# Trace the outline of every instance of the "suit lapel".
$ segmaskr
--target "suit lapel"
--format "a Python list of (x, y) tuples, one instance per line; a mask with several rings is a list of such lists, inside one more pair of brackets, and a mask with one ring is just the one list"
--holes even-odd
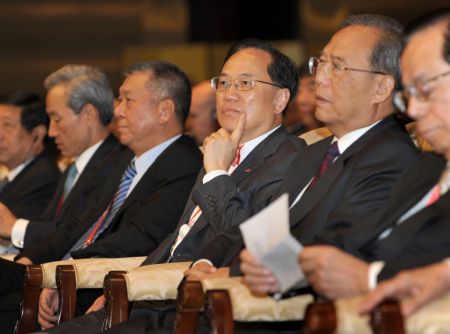
[(248, 175), (262, 166), (266, 158), (274, 154), (282, 141), (287, 137), (287, 130), (283, 127), (281, 127), (276, 130), (258, 145), (255, 148), (242, 162), (231, 175), (231, 177), (236, 184), (240, 184)]
[[(399, 205), (392, 205), (393, 210), (389, 210), (381, 217), (376, 236), (383, 232), (387, 228), (391, 226), (394, 228), (390, 236), (379, 242), (380, 249), (380, 253), (391, 254), (397, 250), (402, 248), (423, 224), (426, 224), (430, 217), (438, 213), (436, 209), (450, 202), (450, 193), (448, 192), (442, 196), (440, 200), (434, 205), (429, 206), (421, 210), (397, 226), (398, 219), (421, 200), (426, 194), (439, 180), (441, 174), (445, 167), (445, 159), (437, 159), (433, 154), (423, 154), (424, 161), (419, 164), (412, 175), (399, 185), (397, 194), (393, 193), (391, 197), (396, 197), (396, 202)], [(389, 221), (389, 224), (384, 223)]]
[(314, 144), (307, 146), (302, 153), (299, 154), (291, 165), (295, 167), (290, 169), (284, 178), (281, 186), (282, 192), (288, 192), (289, 196), (289, 202), (291, 205), (301, 191), (309, 182), (316, 172), (325, 155), (326, 151), (331, 143), (332, 137), (328, 137)]
[(443, 212), (447, 212), (447, 216), (450, 206), (450, 192), (447, 192), (434, 204), (423, 209), (399, 225), (395, 227), (391, 235), (380, 241), (377, 248), (378, 250), (378, 257), (381, 259), (395, 258), (400, 251), (401, 253), (406, 246), (415, 236), (424, 225), (429, 223), (433, 217), (439, 217)]
[[(117, 144), (117, 142), (111, 133), (105, 140), (98, 148), (89, 161), (82, 172), (79, 176), (77, 181), (71, 190), (67, 198), (65, 199), (58, 216), (62, 217), (68, 206), (67, 204), (73, 197), (84, 196), (84, 193), (82, 193), (81, 189), (85, 192), (89, 187), (88, 185), (96, 174), (97, 167), (105, 156), (107, 154), (110, 152), (111, 148)], [(67, 175), (67, 169), (64, 175), (65, 175), (62, 183), (61, 188), (57, 187), (57, 192), (60, 191), (58, 197), (58, 201), (62, 193), (64, 185)]]

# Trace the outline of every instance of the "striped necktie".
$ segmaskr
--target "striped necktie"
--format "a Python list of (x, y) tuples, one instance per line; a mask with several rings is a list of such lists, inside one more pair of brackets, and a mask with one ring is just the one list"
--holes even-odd
[(115, 217), (126, 198), (131, 184), (137, 172), (135, 166), (134, 160), (133, 160), (123, 174), (118, 188), (111, 202), (103, 213), (96, 222), (96, 223), (92, 225), (90, 229), (83, 234), (69, 252), (86, 247), (93, 243), (100, 236), (102, 232), (106, 230)]

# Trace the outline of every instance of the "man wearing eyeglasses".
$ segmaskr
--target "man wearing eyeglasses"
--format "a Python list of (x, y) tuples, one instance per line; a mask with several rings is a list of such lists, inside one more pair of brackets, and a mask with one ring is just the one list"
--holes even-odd
[[(221, 74), (211, 80), (211, 85), (216, 94), (217, 117), (221, 128), (204, 140), (204, 169), (199, 175), (176, 230), (170, 235), (148, 257), (142, 265), (169, 262), (190, 261), (197, 256), (202, 247), (220, 233), (241, 222), (250, 215), (254, 214), (257, 207), (254, 203), (266, 205), (279, 186), (283, 176), (294, 158), (305, 146), (304, 141), (295, 136), (289, 136), (286, 129), (281, 125), (283, 116), (297, 91), (298, 77), (293, 62), (286, 56), (266, 42), (254, 39), (248, 39), (236, 43), (230, 49), (226, 57)], [(147, 331), (161, 325), (160, 320), (167, 316), (169, 323), (175, 307), (173, 301), (159, 302), (139, 302), (134, 305), (131, 315), (132, 320), (117, 328), (117, 331), (134, 333)], [(101, 311), (91, 313), (70, 323), (65, 323), (50, 330), (51, 333), (81, 332), (77, 324), (90, 324), (83, 331), (99, 332), (103, 315)], [(91, 310), (99, 310), (104, 304), (104, 298), (99, 298)]]
[[(402, 314), (408, 315), (423, 305), (443, 295), (450, 290), (450, 263), (448, 259), (450, 255), (450, 239), (448, 235), (448, 225), (450, 221), (450, 195), (448, 191), (450, 184), (450, 115), (450, 8), (445, 8), (417, 20), (408, 31), (407, 43), (401, 58), (402, 78), (405, 88), (397, 93), (397, 100), (407, 114), (416, 120), (419, 133), (431, 142), (435, 154), (424, 155), (411, 174), (409, 178), (403, 178), (401, 184), (409, 184), (409, 189), (415, 188), (417, 193), (404, 195), (405, 189), (399, 189), (399, 196), (411, 197), (409, 202), (413, 203), (433, 192), (435, 185), (439, 185), (440, 191), (435, 203), (415, 214), (413, 230), (405, 242), (404, 253), (397, 254), (387, 261), (381, 275), (392, 272), (391, 266), (400, 264), (400, 268), (410, 268), (426, 264), (423, 268), (407, 270), (380, 284), (367, 298), (361, 306), (361, 312), (367, 312), (385, 298), (395, 298), (402, 301)], [(392, 232), (391, 238), (402, 232), (400, 225), (398, 230)], [(405, 265), (404, 257), (410, 257)], [(420, 250), (414, 252), (415, 248)]]
[[(417, 152), (406, 132), (393, 115), (394, 109), (392, 102), (393, 93), (399, 79), (398, 59), (401, 47), (401, 26), (390, 18), (374, 15), (358, 15), (349, 17), (323, 50), (319, 58), (310, 58), (310, 71), (315, 75), (317, 104), (316, 117), (330, 129), (333, 135), (306, 148), (294, 162), (282, 181), (280, 193), (288, 192), (289, 196), (291, 230), (293, 235), (305, 245), (315, 243), (321, 235), (334, 234), (365, 221), (386, 205), (387, 197), (399, 175), (417, 158)], [(201, 253), (217, 267), (231, 265), (244, 244), (238, 228), (222, 235), (206, 247)], [(202, 277), (201, 268), (193, 268), (187, 275), (192, 279)], [(320, 257), (320, 250), (306, 247), (304, 253)]]
[[(406, 28), (405, 46), (401, 58), (403, 89), (396, 94), (396, 106), (416, 120), (418, 133), (432, 144), (434, 153), (424, 153), (412, 167), (406, 171), (395, 185), (384, 209), (371, 219), (362, 222), (353, 228), (322, 241), (334, 244), (348, 253), (329, 246), (308, 246), (299, 257), (299, 262), (316, 291), (330, 298), (344, 297), (367, 292), (376, 286), (378, 281), (388, 279), (402, 270), (430, 264), (424, 269), (404, 272), (389, 283), (384, 284), (372, 294), (361, 310), (366, 312), (385, 296), (404, 297), (403, 313), (408, 314), (424, 302), (441, 294), (450, 288), (450, 270), (447, 263), (432, 264), (450, 256), (450, 239), (448, 233), (450, 218), (450, 171), (448, 162), (450, 158), (450, 91), (447, 86), (450, 75), (450, 10), (446, 8), (419, 19)], [(242, 270), (247, 273), (247, 280), (255, 291), (274, 291), (277, 285), (272, 275), (262, 275), (261, 268), (249, 253), (242, 253), (244, 264)]]

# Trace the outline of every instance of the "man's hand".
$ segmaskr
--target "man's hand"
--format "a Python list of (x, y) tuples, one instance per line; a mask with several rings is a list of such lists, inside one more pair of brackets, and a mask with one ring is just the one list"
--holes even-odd
[(38, 321), (41, 326), (42, 330), (48, 329), (54, 326), (57, 320), (56, 312), (58, 311), (59, 304), (58, 293), (56, 289), (44, 288), (41, 292), (39, 300)]
[(217, 268), (205, 262), (200, 262), (183, 273), (188, 281), (199, 281), (206, 278), (219, 277), (229, 277), (229, 268), (227, 267), (217, 269)]
[(359, 312), (363, 314), (369, 312), (378, 304), (385, 299), (392, 298), (400, 300), (402, 313), (405, 317), (429, 302), (440, 297), (450, 289), (450, 270), (447, 263), (439, 263), (417, 269), (409, 270), (401, 272), (392, 278), (379, 284), (360, 304)]
[(104, 308), (106, 303), (106, 299), (104, 295), (103, 295), (99, 297), (98, 297), (85, 313), (86, 314), (98, 311)]
[(208, 136), (205, 140), (203, 145), (204, 155), (203, 159), (204, 163), (204, 168), (207, 173), (214, 170), (228, 170), (235, 157), (236, 151), (242, 137), (245, 128), (246, 116), (245, 114), (240, 114), (236, 127), (230, 135), (226, 130), (222, 128)]
[(274, 275), (270, 269), (266, 267), (257, 260), (248, 250), (244, 249), (240, 254), (241, 263), (240, 268), (244, 275), (244, 281), (249, 288), (253, 293), (264, 293), (264, 294), (277, 292), (279, 289), (278, 283)]
[(17, 219), (14, 215), (9, 209), (9, 208), (2, 203), (0, 203), (0, 236), (4, 238), (10, 239), (11, 235), (12, 229)]
[(31, 265), (34, 263), (27, 257), (20, 257), (19, 259), (14, 262), (24, 265)]
[(328, 246), (310, 246), (304, 248), (299, 257), (299, 263), (309, 282), (317, 292), (331, 299), (356, 295), (368, 292), (368, 264), (334, 247)]

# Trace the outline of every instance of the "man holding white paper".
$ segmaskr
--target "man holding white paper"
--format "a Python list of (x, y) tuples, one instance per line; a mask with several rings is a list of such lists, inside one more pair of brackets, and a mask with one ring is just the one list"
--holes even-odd
[[(346, 230), (374, 215), (386, 205), (388, 196), (397, 177), (417, 159), (417, 151), (405, 130), (394, 117), (393, 93), (398, 84), (399, 74), (398, 58), (401, 48), (401, 26), (391, 18), (375, 15), (358, 15), (349, 17), (323, 50), (319, 58), (312, 57), (310, 61), (311, 72), (315, 75), (317, 104), (316, 117), (330, 129), (333, 135), (307, 147), (293, 163), (284, 177), (278, 194), (274, 194), (273, 199), (286, 191), (289, 195), (290, 232), (304, 245), (316, 242), (321, 233)], [(200, 279), (218, 267), (236, 263), (236, 259), (243, 246), (242, 236), (237, 228), (220, 236), (202, 250), (200, 256), (209, 259), (215, 266), (207, 268), (202, 264), (188, 272), (188, 279)], [(232, 266), (231, 273), (238, 272), (238, 266)]]

